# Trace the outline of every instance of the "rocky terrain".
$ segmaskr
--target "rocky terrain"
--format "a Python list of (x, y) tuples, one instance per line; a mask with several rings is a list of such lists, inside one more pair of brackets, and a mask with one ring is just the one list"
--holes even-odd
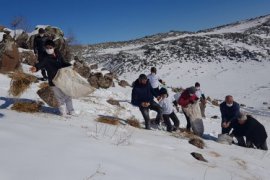
[(169, 64), (175, 62), (196, 62), (200, 63), (205, 62), (220, 62), (226, 60), (239, 61), (243, 62), (248, 61), (270, 61), (270, 15), (269, 15), (259, 17), (209, 29), (196, 32), (183, 32), (173, 31), (166, 33), (162, 33), (134, 40), (119, 42), (112, 42), (93, 45), (83, 46), (74, 50), (76, 55), (87, 62), (100, 64), (109, 70), (120, 75), (129, 72), (137, 72), (153, 66), (161, 66), (165, 64)]

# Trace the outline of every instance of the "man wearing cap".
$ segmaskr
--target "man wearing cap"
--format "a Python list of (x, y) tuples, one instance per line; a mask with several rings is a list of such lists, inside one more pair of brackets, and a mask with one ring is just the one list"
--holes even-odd
[[(196, 95), (195, 92), (196, 94), (196, 89), (193, 85), (192, 87), (190, 87), (184, 90), (184, 91), (181, 95), (178, 101), (178, 104), (181, 105), (182, 109), (187, 107), (189, 104), (193, 104), (194, 103), (199, 99)], [(190, 121), (190, 117), (186, 114), (184, 110), (183, 111), (183, 112), (186, 118), (187, 122), (186, 128), (189, 132), (190, 131), (191, 125)]]
[(72, 115), (75, 113), (74, 111), (71, 97), (63, 93), (59, 88), (55, 86), (52, 80), (53, 80), (59, 69), (66, 67), (71, 66), (71, 64), (64, 61), (64, 60), (60, 52), (55, 50), (55, 45), (54, 41), (48, 39), (45, 43), (45, 52), (43, 57), (43, 61), (42, 61), (38, 63), (34, 66), (30, 68), (31, 73), (32, 72), (36, 72), (43, 68), (47, 70), (48, 76), (49, 87), (50, 85), (58, 102), (59, 106), (60, 115)]
[[(237, 139), (241, 144), (237, 143), (241, 146), (248, 147), (255, 147), (258, 149), (264, 150), (268, 150), (267, 143), (266, 144), (267, 135), (266, 131), (263, 125), (258, 121), (250, 115), (248, 115), (244, 112), (240, 112), (237, 119), (239, 120), (235, 123), (233, 132), (232, 133)], [(241, 138), (244, 139), (244, 135), (246, 138), (246, 142), (244, 145), (244, 140), (241, 140)]]
[(150, 123), (149, 110), (153, 110), (157, 112), (156, 120), (156, 124), (160, 124), (162, 113), (161, 107), (154, 101), (154, 97), (156, 97), (158, 96), (154, 91), (145, 74), (141, 74), (137, 80), (133, 83), (132, 96), (131, 102), (134, 106), (138, 106), (142, 114), (145, 121), (145, 129), (150, 129)]
[(234, 123), (237, 119), (238, 114), (239, 116), (240, 111), (240, 107), (238, 103), (234, 101), (233, 97), (231, 95), (227, 95), (224, 102), (220, 104), (221, 117), (222, 119), (221, 124), (222, 130), (222, 134), (229, 134), (232, 128)]
[[(36, 35), (34, 39), (34, 43), (33, 47), (35, 55), (38, 57), (38, 62), (42, 62), (43, 61), (43, 57), (45, 49), (44, 45), (46, 41), (47, 39), (48, 41), (48, 37), (45, 36), (45, 30), (42, 28), (40, 28), (38, 32), (39, 32), (38, 35)], [(46, 71), (45, 69), (41, 69), (41, 73), (43, 77), (41, 80), (46, 81), (48, 77), (47, 76)]]

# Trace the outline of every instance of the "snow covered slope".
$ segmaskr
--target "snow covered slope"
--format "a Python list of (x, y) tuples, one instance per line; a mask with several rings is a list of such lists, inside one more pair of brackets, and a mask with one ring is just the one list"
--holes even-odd
[[(10, 80), (8, 76), (0, 74), (0, 141), (1, 145), (0, 152), (0, 179), (7, 180), (25, 179), (30, 180), (82, 180), (99, 179), (120, 180), (128, 179), (133, 180), (196, 179), (258, 179), (268, 180), (270, 175), (270, 156), (269, 152), (259, 150), (242, 148), (234, 145), (223, 145), (210, 140), (205, 140), (206, 148), (199, 149), (189, 144), (187, 139), (174, 137), (163, 131), (148, 131), (123, 125), (117, 126), (106, 125), (95, 121), (98, 115), (110, 115), (125, 119), (133, 116), (142, 121), (142, 117), (138, 109), (129, 104), (131, 88), (123, 88), (118, 86), (105, 90), (100, 89), (87, 97), (74, 100), (74, 106), (79, 116), (68, 118), (63, 118), (54, 114), (54, 109), (43, 107), (43, 112), (34, 114), (20, 113), (11, 110), (12, 101), (7, 93)], [(213, 68), (209, 68), (209, 72), (200, 78), (202, 82), (202, 88), (206, 89), (206, 84), (215, 91), (220, 91), (221, 97), (223, 91), (230, 92), (230, 87), (215, 83), (228, 80), (226, 75), (234, 73), (229, 64), (223, 64), (223, 73), (216, 69), (213, 62)], [(206, 70), (207, 66), (198, 67), (199, 64), (185, 63), (183, 69), (190, 69), (191, 74), (186, 73), (175, 66), (166, 67), (160, 71), (162, 78), (170, 77), (177, 71), (180, 78), (186, 81), (181, 81), (184, 87), (194, 83), (190, 76), (201, 73), (201, 70)], [(263, 72), (262, 64), (241, 64), (241, 70), (238, 74), (240, 84), (234, 88), (239, 93), (247, 93), (243, 86), (245, 80), (248, 87), (260, 86), (260, 82), (250, 79), (246, 82), (246, 76), (250, 71), (255, 72), (255, 70)], [(217, 136), (220, 131), (220, 119), (209, 118), (215, 115), (220, 116), (219, 108), (208, 103), (206, 111), (207, 117), (204, 121), (206, 135)], [(30, 89), (20, 98), (39, 100), (35, 92), (38, 88), (38, 84), (33, 84)], [(265, 126), (268, 133), (270, 129), (269, 115), (255, 115)], [(208, 162), (198, 161), (191, 156), (190, 152), (197, 152), (202, 154)], [(110, 98), (120, 100), (121, 107), (113, 106), (105, 101)], [(185, 127), (186, 122), (182, 113), (177, 113), (181, 123), (181, 127)], [(256, 95), (261, 95), (265, 97), (263, 91), (259, 90)], [(260, 72), (253, 75), (259, 78)], [(137, 78), (131, 74), (129, 79)], [(24, 70), (29, 69), (25, 65)], [(151, 113), (152, 118), (156, 114)], [(255, 99), (250, 99), (251, 103)]]

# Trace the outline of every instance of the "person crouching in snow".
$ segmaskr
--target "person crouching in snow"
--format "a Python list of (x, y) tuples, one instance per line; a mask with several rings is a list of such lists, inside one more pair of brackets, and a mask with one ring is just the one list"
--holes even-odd
[[(163, 119), (167, 127), (167, 131), (170, 132), (178, 130), (179, 128), (180, 121), (179, 120), (174, 112), (173, 107), (173, 103), (175, 100), (172, 96), (169, 97), (166, 89), (165, 88), (161, 88), (159, 92), (160, 97), (159, 100), (159, 105), (161, 106), (162, 110)], [(170, 120), (171, 119), (173, 121), (174, 125), (173, 127)]]
[(61, 53), (55, 50), (55, 45), (54, 41), (50, 40), (47, 40), (44, 45), (45, 47), (45, 52), (43, 57), (43, 61), (42, 61), (38, 63), (34, 66), (30, 68), (31, 73), (32, 72), (36, 72), (42, 69), (46, 70), (48, 75), (48, 79), (49, 85), (53, 91), (56, 99), (57, 99), (59, 107), (60, 115), (64, 116), (67, 115), (72, 115), (74, 114), (74, 110), (72, 102), (72, 98), (64, 93), (57, 87), (53, 84), (53, 79), (56, 75), (58, 70), (65, 67), (71, 66), (71, 64), (64, 61), (63, 57), (62, 57)]
[[(191, 86), (193, 87), (190, 87), (184, 90), (180, 97), (178, 101), (178, 104), (181, 105), (182, 109), (187, 107), (190, 104), (196, 103), (194, 102), (198, 100), (198, 98), (195, 93), (196, 93), (196, 91), (195, 87)], [(183, 111), (183, 112), (186, 118), (187, 122), (186, 128), (189, 132), (191, 127), (190, 118), (184, 110)]]
[(156, 124), (159, 125), (161, 120), (162, 114), (162, 110), (160, 106), (154, 100), (154, 96), (156, 97), (158, 96), (154, 91), (149, 82), (146, 75), (145, 74), (141, 74), (137, 80), (133, 83), (132, 96), (131, 102), (133, 106), (138, 106), (142, 114), (145, 121), (145, 129), (150, 129), (150, 123), (149, 110), (153, 110), (157, 112), (156, 120)]
[[(264, 127), (261, 123), (251, 116), (246, 114), (245, 112), (240, 112), (237, 119), (239, 120), (234, 123), (232, 135), (234, 135), (238, 141), (238, 145), (240, 146), (247, 147), (255, 148), (263, 150), (268, 150), (267, 143), (266, 144), (267, 135), (266, 131)], [(246, 143), (244, 140), (244, 135), (246, 138)]]

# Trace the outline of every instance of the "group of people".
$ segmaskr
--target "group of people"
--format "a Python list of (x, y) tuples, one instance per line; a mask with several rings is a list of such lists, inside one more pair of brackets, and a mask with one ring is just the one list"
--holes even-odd
[[(180, 122), (174, 111), (175, 108), (179, 112), (178, 104), (181, 106), (187, 122), (186, 130), (189, 131), (197, 132), (193, 123), (199, 119), (203, 130), (203, 124), (201, 119), (205, 118), (206, 98), (200, 87), (200, 83), (196, 82), (194, 86), (187, 88), (181, 93), (177, 93), (173, 96), (170, 95), (165, 87), (165, 82), (157, 75), (157, 69), (153, 66), (149, 75), (141, 74), (137, 80), (133, 84), (131, 103), (139, 108), (145, 121), (145, 129), (151, 129), (151, 121), (149, 113), (150, 110), (156, 111), (157, 115), (153, 123), (160, 127), (162, 120), (164, 121), (167, 131), (170, 132), (179, 130)], [(263, 125), (253, 117), (241, 111), (238, 103), (234, 101), (232, 96), (228, 95), (223, 103), (220, 104), (222, 134), (229, 134), (236, 137), (238, 145), (246, 147), (253, 147), (264, 150), (268, 150), (266, 141), (267, 137), (267, 134)], [(38, 63), (30, 68), (31, 73), (32, 72), (42, 71), (43, 80), (48, 80), (49, 84), (51, 87), (58, 102), (60, 115), (71, 115), (75, 114), (72, 102), (72, 98), (64, 93), (63, 91), (54, 85), (53, 80), (59, 69), (70, 66), (72, 65), (65, 61), (60, 53), (57, 49), (53, 40), (45, 36), (45, 30), (40, 27), (39, 33), (34, 40), (34, 51), (38, 58)], [(190, 112), (186, 109), (191, 109), (199, 108), (200, 114), (196, 116), (192, 116)], [(203, 132), (196, 134), (201, 136)]]
[[(200, 83), (196, 82), (194, 86), (187, 88), (181, 93), (177, 93), (173, 96), (169, 96), (167, 89), (163, 87), (160, 88), (159, 85), (165, 86), (165, 82), (157, 76), (157, 71), (155, 67), (152, 67), (150, 75), (141, 74), (137, 80), (133, 84), (131, 103), (139, 108), (145, 121), (145, 129), (151, 129), (151, 120), (149, 114), (150, 110), (156, 111), (157, 115), (153, 123), (160, 126), (162, 118), (166, 126), (167, 132), (177, 131), (179, 128), (180, 122), (174, 111), (175, 108), (179, 112), (178, 104), (181, 106), (187, 122), (186, 130), (196, 132), (196, 131), (192, 124), (196, 119), (185, 109), (199, 107), (200, 115), (195, 117), (205, 118), (205, 110), (207, 102), (206, 98), (200, 87)], [(236, 144), (245, 147), (251, 147), (264, 150), (268, 150), (266, 141), (267, 137), (267, 134), (263, 125), (253, 117), (240, 110), (240, 107), (238, 103), (234, 101), (232, 95), (227, 95), (223, 103), (220, 104), (222, 134), (227, 134), (236, 138), (237, 140)]]

